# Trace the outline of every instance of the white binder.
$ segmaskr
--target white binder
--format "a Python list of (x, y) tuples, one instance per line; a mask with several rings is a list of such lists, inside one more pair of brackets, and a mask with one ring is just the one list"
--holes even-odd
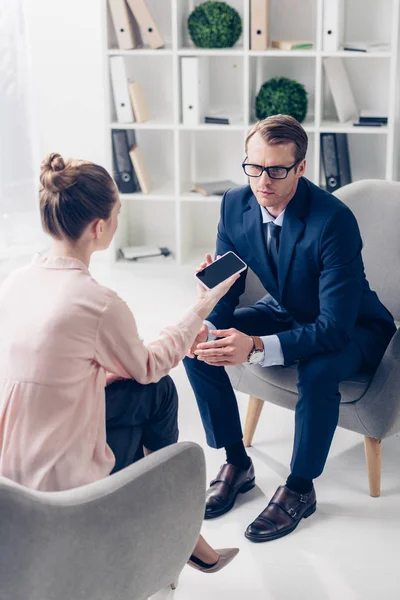
[(207, 69), (208, 64), (206, 59), (202, 57), (183, 57), (181, 60), (182, 104), (182, 114), (183, 124), (191, 126), (200, 124), (204, 122), (205, 111), (207, 103), (208, 92)]
[(130, 123), (134, 121), (134, 117), (132, 109), (128, 86), (128, 81), (125, 69), (125, 64), (124, 57), (120, 56), (116, 56), (114, 57), (110, 57), (110, 69), (113, 92), (117, 118), (117, 121), (121, 123)]
[(344, 17), (345, 11), (344, 0), (324, 0), (324, 11), (323, 46), (323, 51), (327, 52), (331, 52), (339, 50), (342, 48), (344, 37)]
[(327, 78), (332, 94), (338, 117), (340, 122), (354, 121), (358, 120), (358, 110), (350, 84), (349, 80), (343, 61), (339, 58), (323, 58), (324, 66)]

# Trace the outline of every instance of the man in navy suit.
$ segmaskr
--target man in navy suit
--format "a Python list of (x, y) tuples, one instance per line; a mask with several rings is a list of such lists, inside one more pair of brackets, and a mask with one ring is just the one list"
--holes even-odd
[(393, 318), (370, 288), (366, 278), (361, 254), (362, 242), (356, 219), (350, 209), (334, 196), (320, 189), (304, 177), (308, 139), (303, 127), (291, 116), (277, 115), (256, 123), (247, 136), (243, 167), (250, 185), (228, 191), (223, 197), (216, 246), (217, 256), (232, 251), (241, 257), (255, 273), (269, 293), (253, 306), (237, 309), (239, 298), (245, 288), (246, 271), (210, 314), (185, 361), (185, 367), (196, 397), (209, 445), (215, 448), (225, 447), (227, 460), (208, 489), (205, 518), (219, 517), (232, 508), (239, 493), (246, 492), (254, 486), (255, 477), (253, 465), (244, 448), (236, 398), (224, 367), (247, 362), (264, 366), (297, 364), (299, 397), (295, 414), (295, 432), (290, 474), (285, 485), (280, 486), (268, 506), (246, 530), (245, 537), (256, 542), (269, 541), (286, 535), (295, 529), (302, 518), (310, 516), (317, 508), (313, 480), (322, 473), (338, 420), (340, 399), (339, 382), (350, 377), (362, 369), (373, 369), (377, 367), (395, 330)]

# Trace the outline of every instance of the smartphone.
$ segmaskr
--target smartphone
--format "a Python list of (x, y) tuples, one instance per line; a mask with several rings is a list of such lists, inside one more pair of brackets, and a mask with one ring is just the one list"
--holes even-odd
[(195, 274), (196, 277), (203, 287), (207, 289), (211, 289), (234, 274), (243, 272), (247, 268), (247, 264), (242, 260), (233, 252), (229, 251), (199, 272)]

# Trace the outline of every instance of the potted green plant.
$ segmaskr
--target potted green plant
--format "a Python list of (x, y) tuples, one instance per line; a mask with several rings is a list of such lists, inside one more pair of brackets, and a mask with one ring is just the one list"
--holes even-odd
[(265, 82), (261, 87), (255, 102), (256, 118), (262, 120), (272, 115), (281, 114), (286, 114), (295, 118), (300, 122), (304, 121), (307, 113), (308, 103), (307, 92), (304, 86), (296, 81), (282, 77), (275, 77)]
[(195, 8), (190, 15), (188, 19), (188, 28), (190, 36), (195, 46), (202, 48), (226, 48), (234, 46), (242, 32), (242, 22), (239, 13), (232, 7), (225, 2), (211, 1), (206, 1)]

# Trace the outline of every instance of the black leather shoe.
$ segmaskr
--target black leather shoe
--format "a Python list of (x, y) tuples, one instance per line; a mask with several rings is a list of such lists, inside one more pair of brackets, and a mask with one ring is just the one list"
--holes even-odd
[(248, 469), (241, 469), (231, 464), (227, 463), (222, 466), (216, 478), (211, 483), (206, 495), (205, 519), (210, 519), (218, 517), (230, 511), (234, 504), (239, 493), (244, 493), (255, 487), (255, 475), (253, 465), (251, 461)]
[(314, 486), (309, 494), (300, 494), (291, 490), (286, 486), (280, 486), (268, 505), (264, 510), (248, 527), (245, 533), (245, 537), (254, 542), (265, 542), (275, 540), (291, 533), (298, 525), (302, 518), (307, 518), (313, 514), (316, 510), (316, 496)]

